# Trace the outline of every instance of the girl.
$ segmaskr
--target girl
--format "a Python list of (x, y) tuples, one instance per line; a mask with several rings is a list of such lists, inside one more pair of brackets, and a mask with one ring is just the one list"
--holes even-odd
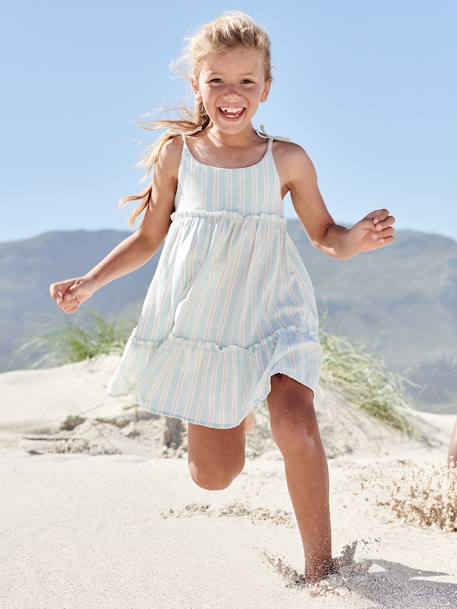
[(323, 352), (318, 335), (319, 325), (313, 286), (299, 254), (286, 229), (283, 200), (289, 191), (298, 215), (314, 247), (332, 258), (345, 259), (390, 245), (394, 240), (393, 218), (386, 209), (372, 211), (350, 229), (335, 224), (318, 189), (315, 167), (303, 148), (287, 138), (268, 135), (264, 129), (254, 129), (252, 122), (260, 104), (267, 100), (272, 82), (270, 41), (266, 31), (243, 12), (226, 12), (187, 40), (187, 76), (196, 98), (193, 113), (185, 108), (182, 119), (155, 121), (148, 128), (168, 128), (142, 163), (155, 173), (150, 185), (143, 193), (126, 197), (122, 202), (141, 201), (129, 220), (130, 225), (144, 211), (143, 224), (84, 276), (50, 284), (51, 295), (64, 312), (72, 314), (102, 286), (144, 265), (165, 243), (137, 324), (127, 342), (120, 364), (107, 389), (110, 396), (124, 395), (134, 391), (139, 405), (151, 412), (180, 419), (188, 423), (188, 461), (191, 478), (204, 489), (225, 489), (244, 468), (245, 433), (252, 425), (255, 406), (267, 400), (272, 435), (283, 456), (288, 487), (304, 548), (305, 576), (310, 583), (324, 578), (335, 569), (332, 560), (328, 468), (314, 409), (314, 393), (318, 385)]

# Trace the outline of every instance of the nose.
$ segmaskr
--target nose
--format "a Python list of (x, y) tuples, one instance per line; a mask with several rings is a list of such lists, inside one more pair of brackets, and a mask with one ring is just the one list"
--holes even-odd
[(240, 97), (238, 90), (238, 85), (236, 84), (227, 84), (226, 89), (226, 95), (229, 96)]

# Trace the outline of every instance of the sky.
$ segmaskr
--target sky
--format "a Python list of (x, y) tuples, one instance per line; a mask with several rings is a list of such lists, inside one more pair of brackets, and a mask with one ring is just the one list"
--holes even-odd
[[(156, 110), (162, 105), (193, 104), (193, 96), (188, 84), (171, 73), (170, 62), (181, 54), (186, 37), (227, 10), (244, 10), (267, 29), (271, 39), (274, 83), (268, 101), (261, 105), (252, 122), (256, 129), (263, 123), (268, 133), (289, 137), (304, 148), (316, 167), (320, 191), (334, 220), (351, 226), (375, 209), (386, 208), (395, 218), (395, 228), (437, 233), (457, 240), (457, 83), (455, 68), (457, 61), (457, 2), (411, 0), (374, 2), (360, 1), (245, 2), (230, 5), (217, 2), (92, 1), (64, 2), (59, 1), (23, 2), (3, 2), (0, 29), (0, 74), (2, 89), (0, 100), (0, 203), (1, 207), (0, 242), (30, 238), (50, 230), (94, 229), (111, 228), (133, 231), (127, 221), (136, 204), (118, 208), (119, 198), (145, 189), (144, 169), (137, 166), (147, 146), (163, 132), (146, 131), (138, 126), (139, 119), (167, 117)], [(286, 217), (298, 218), (289, 195), (284, 208)]]

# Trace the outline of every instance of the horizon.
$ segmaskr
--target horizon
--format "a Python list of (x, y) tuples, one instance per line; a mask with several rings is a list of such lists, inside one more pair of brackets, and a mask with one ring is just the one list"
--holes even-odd
[[(408, 0), (399, 5), (390, 0), (380, 5), (363, 5), (353, 0), (342, 5), (336, 2), (320, 5), (289, 2), (267, 8), (257, 1), (243, 3), (242, 9), (267, 29), (271, 39), (274, 80), (269, 100), (259, 108), (252, 126), (264, 125), (268, 133), (289, 137), (305, 149), (316, 167), (321, 194), (332, 217), (345, 217), (350, 227), (374, 209), (387, 208), (396, 220), (393, 228), (430, 232), (457, 240), (457, 185), (455, 161), (457, 82), (453, 76), (457, 50), (454, 26), (457, 15), (457, 5), (448, 1), (433, 6)], [(40, 7), (30, 1), (5, 7), (1, 61), (5, 94), (1, 100), (2, 141), (1, 158), (4, 176), (0, 188), (3, 221), (0, 230), (0, 242), (20, 241), (53, 230), (137, 230), (143, 215), (132, 229), (126, 222), (134, 206), (117, 207), (119, 199), (144, 189), (138, 164), (144, 152), (139, 144), (156, 139), (137, 126), (137, 122), (157, 108), (191, 102), (190, 87), (170, 73), (170, 63), (179, 57), (185, 37), (226, 10), (225, 6), (197, 2), (172, 13), (172, 6), (159, 7), (135, 0), (127, 6), (113, 6), (104, 1), (92, 6), (85, 0), (76, 6), (51, 3)], [(284, 200), (285, 217), (297, 218), (289, 193)]]
[[(67, 228), (61, 229), (57, 228), (46, 230), (36, 234), (21, 238), (2, 241), (0, 241), (0, 245), (4, 245), (17, 242), (31, 240), (35, 239), (47, 234), (67, 232), (76, 232), (83, 231), (90, 232), (115, 231), (131, 233), (132, 232), (127, 229), (116, 227), (95, 228), (77, 227), (72, 228)], [(403, 227), (400, 229), (396, 228), (396, 232), (416, 232), (424, 235), (442, 237), (452, 240), (457, 244), (457, 238), (442, 233), (438, 233), (434, 231), (425, 231), (413, 228)], [(350, 223), (339, 220), (335, 220), (337, 224), (348, 226)], [(299, 216), (295, 217), (286, 216), (288, 220), (294, 220), (300, 222)], [(306, 236), (306, 230), (303, 228), (304, 232)], [(390, 247), (395, 246), (395, 243)]]

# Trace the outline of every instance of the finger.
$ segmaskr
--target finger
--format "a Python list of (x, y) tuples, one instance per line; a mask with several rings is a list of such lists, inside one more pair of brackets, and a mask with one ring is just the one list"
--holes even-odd
[(51, 298), (56, 299), (62, 295), (62, 292), (60, 284), (51, 284), (50, 287), (50, 292)]
[(386, 238), (381, 238), (377, 240), (376, 244), (379, 246), (382, 246), (387, 245), (393, 242), (394, 241), (394, 237), (384, 237)]
[(373, 230), (375, 229), (375, 222), (376, 218), (374, 216), (370, 215), (366, 217), (358, 222), (357, 225), (364, 229)]
[(60, 308), (66, 312), (71, 309), (75, 307), (76, 304), (80, 304), (78, 299), (75, 297), (68, 297), (66, 293), (63, 298), (60, 299)]
[(377, 239), (384, 238), (389, 236), (393, 236), (394, 232), (394, 228), (388, 227), (383, 230), (378, 231), (377, 233), (373, 233), (371, 236), (372, 239)]
[(70, 310), (65, 311), (66, 313), (67, 314), (71, 314), (69, 315), (76, 313), (78, 311), (79, 307), (78, 308), (74, 308)]
[(373, 218), (372, 216), (372, 221), (375, 225), (381, 221), (385, 220), (388, 216), (390, 212), (386, 209), (381, 209), (379, 210), (375, 210)]
[(57, 299), (55, 298), (60, 297), (62, 298), (65, 293), (66, 293), (69, 286), (71, 286), (74, 280), (69, 280), (71, 281), (62, 282), (58, 282), (50, 284), (50, 294), (53, 299)]
[(379, 221), (376, 225), (376, 230), (383, 230), (383, 229), (392, 225), (395, 223), (395, 218), (392, 216), (388, 216), (388, 217), (383, 220), (384, 221)]
[(79, 303), (77, 304), (68, 305), (64, 307), (62, 307), (62, 309), (65, 313), (70, 314), (76, 312), (79, 308)]

